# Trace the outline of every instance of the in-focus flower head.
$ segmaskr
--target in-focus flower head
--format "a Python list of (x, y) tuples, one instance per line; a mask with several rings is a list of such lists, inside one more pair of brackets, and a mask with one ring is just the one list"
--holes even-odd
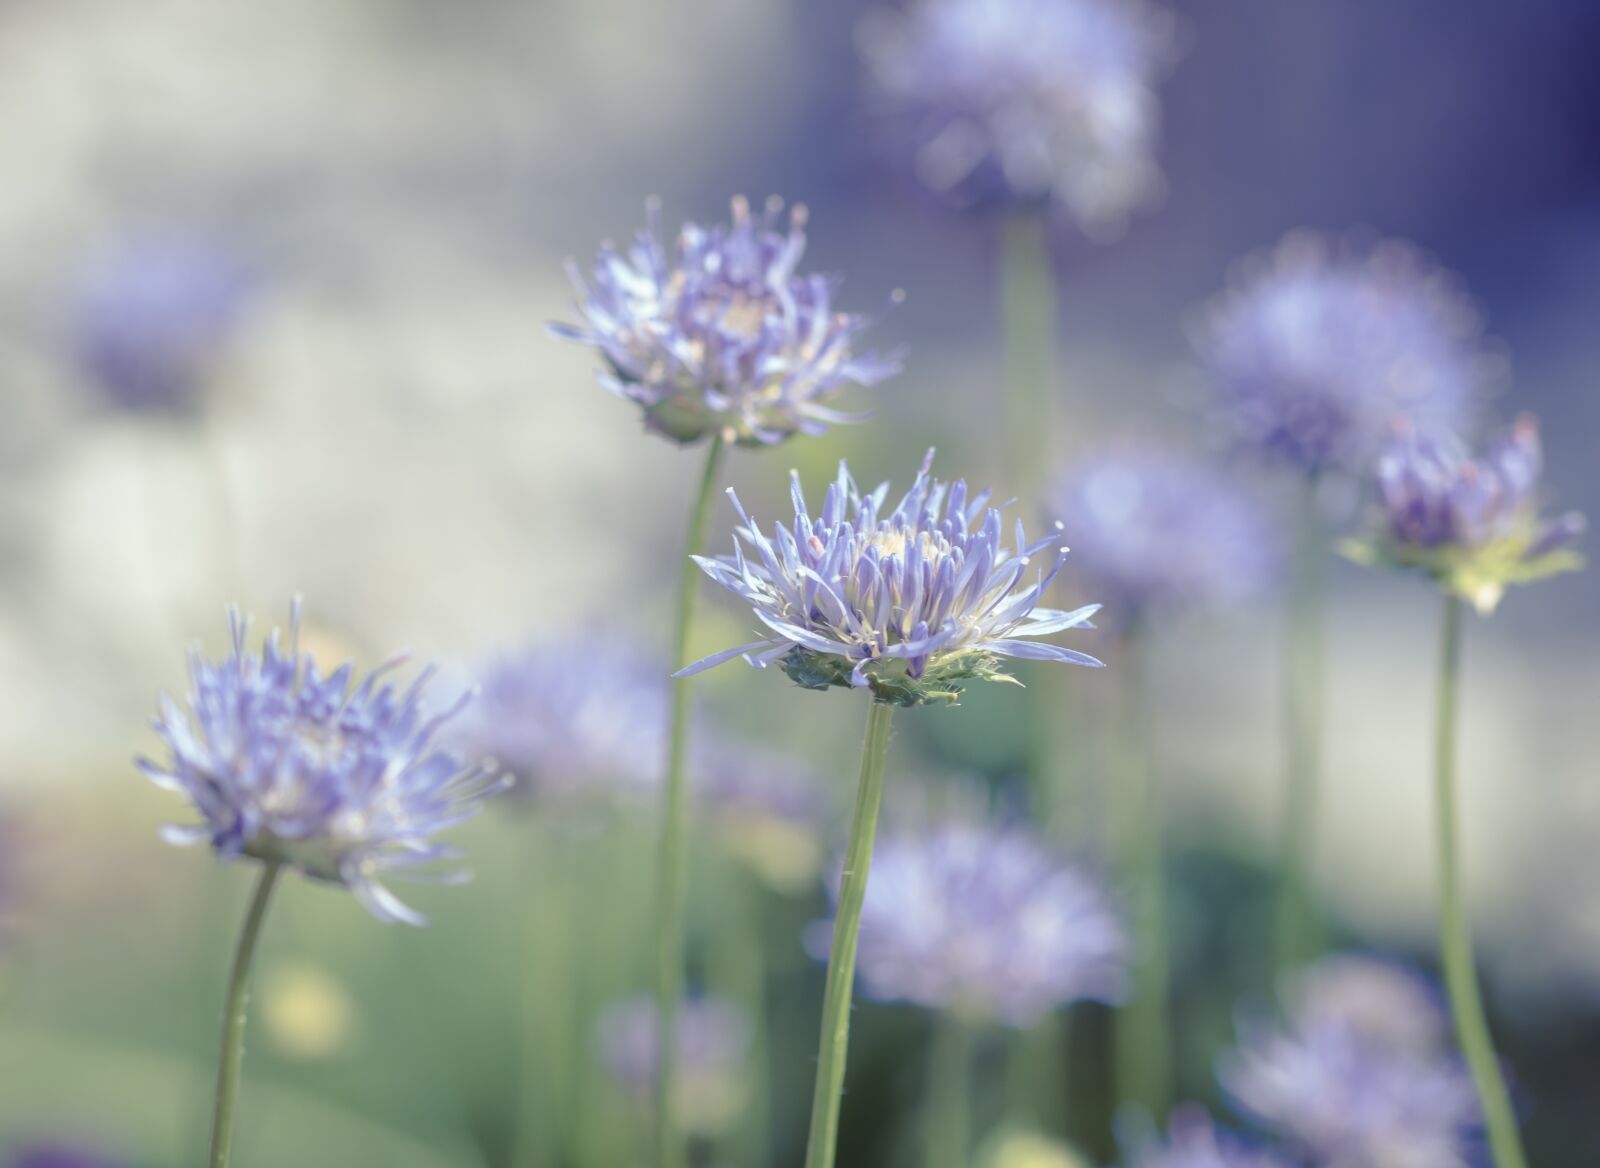
[(837, 279), (797, 271), (806, 243), (806, 209), (794, 206), (782, 230), (782, 200), (770, 199), (762, 215), (754, 217), (746, 200), (735, 198), (730, 226), (683, 226), (673, 254), (659, 241), (659, 206), (648, 204), (648, 224), (625, 254), (605, 244), (588, 279), (569, 263), (581, 323), (551, 325), (554, 335), (593, 346), (606, 366), (598, 378), (604, 387), (641, 407), (648, 428), (685, 445), (716, 435), (744, 445), (775, 444), (797, 433), (818, 434), (831, 424), (864, 420), (864, 416), (839, 412), (828, 403), (848, 385), (872, 386), (899, 371), (899, 358), (855, 351), (858, 335), (871, 323), (863, 316), (839, 311), (833, 303)]
[(1448, 1028), (1437, 990), (1418, 974), (1377, 959), (1341, 956), (1317, 963), (1298, 980), (1288, 997), (1285, 1022), (1244, 1019), (1239, 1046), (1218, 1065), (1220, 1082), (1241, 1110), (1318, 1164), (1334, 1168), (1468, 1168), (1478, 1162), (1480, 1112), (1471, 1076), (1448, 1045)]
[(1242, 262), (1230, 286), (1207, 305), (1193, 337), (1216, 394), (1219, 420), (1238, 441), (1313, 475), (1330, 471), (1364, 475), (1396, 416), (1409, 416), (1424, 433), (1461, 429), (1501, 374), (1504, 361), (1484, 337), (1478, 311), (1453, 278), (1404, 242), (1388, 240), (1362, 248), (1302, 232), (1289, 235), (1275, 249)]
[[(961, 1011), (1016, 1027), (1027, 1027), (1052, 1010), (1077, 1000), (1118, 1001), (1126, 989), (1127, 946), (1124, 928), (1104, 883), (1092, 872), (1058, 852), (1028, 827), (950, 821), (927, 830), (887, 832), (877, 843), (861, 919), (857, 965), (863, 991), (877, 1000), (909, 1002), (926, 1008)], [(807, 937), (815, 956), (826, 957), (830, 930), (820, 924)]]
[[(777, 660), (795, 683), (814, 690), (836, 685), (870, 689), (877, 700), (902, 705), (955, 701), (963, 684), (971, 679), (1013, 681), (999, 669), (1001, 658), (1014, 657), (1097, 666), (1101, 663), (1083, 653), (1027, 639), (1087, 625), (1098, 604), (1070, 612), (1040, 607), (1039, 601), (1067, 558), (1057, 532), (1030, 544), (1018, 520), (1014, 547), (1007, 547), (1000, 508), (989, 506), (989, 491), (969, 497), (965, 481), (946, 484), (930, 477), (931, 449), (910, 489), (892, 511), (884, 512), (888, 483), (863, 495), (843, 462), (816, 518), (809, 513), (797, 473), (792, 474), (793, 525), (775, 524), (769, 539), (729, 490), (740, 519), (731, 556), (693, 558), (712, 579), (748, 602), (770, 634), (764, 639), (712, 655), (679, 672), (682, 677), (741, 656), (759, 668)], [(1050, 559), (1035, 568), (1034, 558), (1048, 551)]]
[(1492, 611), (1508, 585), (1528, 582), (1581, 567), (1582, 559), (1572, 547), (1584, 529), (1584, 517), (1574, 511), (1549, 519), (1538, 513), (1542, 454), (1536, 419), (1524, 414), (1508, 433), (1492, 443), (1475, 459), (1456, 440), (1426, 438), (1403, 424), (1377, 461), (1375, 474), (1380, 515), (1372, 538), (1348, 543), (1344, 549), (1355, 560), (1424, 571), (1445, 590), (1471, 602), (1482, 612)]
[[(715, 1133), (735, 1118), (746, 1097), (744, 1076), (753, 1033), (749, 1014), (736, 1003), (717, 997), (693, 997), (682, 1000), (676, 1013), (678, 1027), (676, 1097), (673, 1104), (684, 1127), (698, 1133)], [(601, 1066), (623, 1087), (644, 1097), (654, 1089), (659, 1069), (659, 1012), (654, 1000), (638, 996), (611, 1005), (604, 1010), (596, 1023), (596, 1043)]]
[(424, 707), (429, 668), (403, 691), (383, 678), (405, 658), (392, 659), (356, 685), (349, 663), (326, 675), (298, 648), (299, 602), (293, 604), (287, 645), (274, 629), (258, 654), (246, 649), (247, 624), (235, 609), (229, 613), (232, 653), (215, 663), (191, 652), (188, 710), (164, 695), (153, 726), (170, 750), (165, 765), (140, 758), (137, 765), (157, 784), (186, 796), (202, 822), (167, 828), (166, 838), (178, 844), (209, 843), (221, 856), (283, 863), (314, 879), (343, 885), (379, 920), (423, 924), (425, 919), (398, 900), (379, 880), (389, 872), (454, 858), (458, 854), (430, 837), (475, 815), (482, 799), (505, 786), (488, 766), (466, 767), (435, 739), (468, 698), (435, 713)]
[(959, 204), (1056, 202), (1066, 207), (1088, 233), (1100, 236), (1116, 235), (1129, 213), (1160, 190), (1160, 174), (1153, 158), (1160, 120), (1155, 85), (1175, 55), (1173, 23), (1167, 11), (1140, 0), (911, 0), (903, 11), (877, 9), (863, 22), (859, 38), (875, 92), (902, 130), (922, 183)]
[(1259, 502), (1217, 468), (1172, 450), (1132, 446), (1088, 458), (1070, 469), (1058, 484), (1052, 501), (1074, 544), (1074, 564), (1088, 588), (1105, 600), (1114, 619), (1125, 623), (1174, 612), (1239, 605), (1264, 592), (1272, 583), (1280, 560), (1272, 523)]
[(597, 632), (536, 642), (490, 663), (481, 674), (481, 692), (451, 728), (450, 739), (469, 760), (489, 759), (514, 778), (518, 791), (543, 799), (571, 800), (596, 795), (647, 796), (657, 788), (665, 749), (668, 699), (667, 664), (642, 651), (624, 637)]
[(1195, 1105), (1183, 1105), (1172, 1113), (1166, 1141), (1151, 1138), (1143, 1141), (1134, 1150), (1130, 1162), (1131, 1168), (1291, 1168), (1291, 1162), (1271, 1151), (1253, 1146), (1228, 1132), (1219, 1129), (1206, 1111)]
[(81, 277), (70, 306), (70, 341), (76, 360), (97, 390), (120, 407), (136, 410), (183, 410), (194, 406), (203, 391), (208, 368), (234, 330), (249, 299), (251, 282), (239, 257), (216, 240), (193, 233), (167, 232), (127, 238), (96, 257)]

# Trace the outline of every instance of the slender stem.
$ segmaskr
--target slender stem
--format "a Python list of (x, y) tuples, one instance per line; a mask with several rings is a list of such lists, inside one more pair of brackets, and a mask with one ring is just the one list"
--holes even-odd
[(1470, 930), (1462, 898), (1458, 833), (1459, 813), (1456, 784), (1456, 730), (1461, 646), (1461, 600), (1451, 594), (1444, 602), (1438, 677), (1435, 785), (1442, 964), (1458, 1041), (1475, 1081), (1496, 1168), (1525, 1168), (1526, 1159), (1485, 1016), (1474, 965)]
[(1327, 547), (1316, 504), (1317, 484), (1313, 479), (1304, 489), (1295, 534), (1296, 545), (1289, 599), (1286, 644), (1286, 784), (1276, 926), (1276, 972), (1279, 979), (1314, 957), (1321, 946), (1321, 931), (1312, 888), (1317, 802), (1322, 754), (1323, 670)]
[(972, 1023), (954, 1011), (946, 1011), (935, 1018), (927, 1098), (925, 1168), (968, 1168), (971, 1121), (969, 1078), (976, 1036)]
[[(1007, 474), (1018, 497), (1038, 498), (1049, 471), (1049, 444), (1054, 438), (1055, 342), (1057, 300), (1046, 213), (1035, 208), (1018, 212), (1003, 222), (1001, 248), (1001, 302)], [(1025, 770), (1035, 799), (1047, 815), (1060, 800), (1051, 781), (1062, 757), (1057, 751), (1062, 735), (1053, 725), (1064, 706), (1056, 677), (1060, 670), (1032, 669), (1023, 699)]]
[(260, 930), (282, 867), (281, 862), (269, 862), (264, 865), (257, 883), (238, 939), (228, 984), (216, 1088), (209, 1161), (210, 1168), (225, 1168), (231, 1162), (231, 1146), (243, 1059), (250, 971)]
[(1120, 773), (1114, 782), (1116, 856), (1129, 915), (1134, 947), (1134, 988), (1132, 998), (1115, 1017), (1113, 1057), (1119, 1109), (1131, 1105), (1146, 1109), (1159, 1123), (1171, 1104), (1173, 1071), (1169, 1011), (1169, 965), (1161, 793), (1150, 749), (1152, 734), (1143, 687), (1142, 634), (1131, 628), (1122, 638), (1119, 673), (1122, 681), (1118, 725)]
[(871, 707), (863, 750), (861, 773), (842, 874), (827, 971), (817, 1070), (805, 1164), (805, 1168), (833, 1168), (841, 1105), (859, 927), (882, 797), (893, 706), (875, 701)]
[[(656, 1105), (656, 1163), (659, 1168), (683, 1168), (687, 1155), (686, 1144), (675, 1117), (678, 1006), (683, 993), (685, 925), (688, 871), (685, 848), (688, 810), (685, 768), (691, 700), (691, 679), (677, 679), (673, 683), (658, 858), (657, 971), (656, 989), (660, 1028)], [(711, 496), (717, 483), (725, 444), (720, 436), (711, 439), (698, 492), (691, 507), (679, 580), (673, 644), (674, 669), (686, 664), (696, 587), (701, 574), (689, 556), (703, 546)]]

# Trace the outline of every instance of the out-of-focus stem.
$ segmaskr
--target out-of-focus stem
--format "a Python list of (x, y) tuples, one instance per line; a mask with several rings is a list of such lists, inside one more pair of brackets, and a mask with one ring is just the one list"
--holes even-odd
[[(685, 767), (690, 717), (692, 679), (678, 678), (672, 682), (670, 726), (659, 845), (656, 985), (660, 1032), (656, 1104), (656, 1168), (684, 1168), (688, 1150), (675, 1116), (678, 1008), (684, 984), (684, 942), (688, 876), (686, 850), (688, 800)], [(712, 495), (718, 479), (725, 444), (719, 435), (710, 442), (698, 491), (690, 510), (681, 565), (673, 639), (673, 669), (686, 665), (699, 570), (689, 556), (702, 548)]]
[(1328, 549), (1317, 505), (1317, 482), (1313, 479), (1306, 484), (1295, 526), (1295, 547), (1288, 601), (1285, 668), (1286, 716), (1286, 770), (1276, 927), (1276, 973), (1278, 981), (1313, 958), (1321, 947), (1321, 929), (1312, 886), (1316, 837), (1316, 815), (1322, 756), (1325, 602)]
[(1118, 1107), (1137, 1106), (1161, 1122), (1171, 1104), (1172, 1057), (1169, 1009), (1169, 966), (1161, 793), (1150, 747), (1153, 734), (1144, 689), (1142, 654), (1144, 635), (1135, 629), (1123, 634), (1117, 668), (1121, 682), (1117, 732), (1118, 770), (1108, 797), (1114, 811), (1115, 857), (1131, 926), (1134, 964), (1133, 996), (1115, 1015), (1113, 1055)]
[(926, 1168), (968, 1168), (971, 1126), (970, 1073), (976, 1037), (974, 1025), (957, 1011), (945, 1011), (935, 1019), (926, 1102), (926, 1141), (924, 1161)]
[(210, 1168), (226, 1168), (230, 1164), (244, 1049), (244, 1038), (247, 1022), (250, 974), (262, 924), (282, 867), (280, 862), (268, 862), (262, 867), (238, 940), (229, 978), (214, 1103), (209, 1160)]
[(1474, 965), (1470, 930), (1461, 890), (1456, 773), (1456, 731), (1461, 646), (1460, 622), (1462, 602), (1452, 594), (1445, 598), (1438, 669), (1435, 756), (1435, 786), (1440, 914), (1441, 957), (1457, 1038), (1475, 1083), (1496, 1168), (1526, 1168), (1526, 1159), (1486, 1019)]

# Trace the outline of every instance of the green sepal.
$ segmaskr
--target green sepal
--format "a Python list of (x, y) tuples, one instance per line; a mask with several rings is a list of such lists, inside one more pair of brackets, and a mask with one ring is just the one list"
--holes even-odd
[[(929, 666), (920, 678), (910, 678), (904, 659), (879, 658), (868, 662), (861, 669), (876, 701), (908, 708), (923, 705), (955, 706), (967, 682), (990, 681), (1021, 685), (1017, 679), (999, 668), (1001, 659), (994, 654), (973, 650), (950, 655)], [(796, 684), (808, 689), (824, 690), (834, 686), (852, 688), (852, 674), (855, 663), (841, 656), (821, 653), (797, 646), (784, 655), (780, 663), (785, 672)]]
[(1569, 548), (1561, 548), (1530, 559), (1528, 555), (1538, 535), (1532, 530), (1513, 534), (1472, 549), (1451, 545), (1428, 549), (1410, 547), (1386, 538), (1342, 541), (1338, 550), (1346, 558), (1361, 565), (1420, 571), (1433, 578), (1446, 593), (1460, 597), (1485, 616), (1493, 612), (1508, 586), (1533, 582), (1558, 574), (1581, 569), (1584, 557)]

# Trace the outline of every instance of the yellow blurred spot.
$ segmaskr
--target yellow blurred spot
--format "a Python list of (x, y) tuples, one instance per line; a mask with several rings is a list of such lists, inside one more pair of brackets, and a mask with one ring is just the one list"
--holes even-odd
[(268, 1040), (286, 1056), (306, 1060), (322, 1059), (334, 1055), (349, 1044), (355, 1032), (356, 1012), (350, 996), (336, 980), (318, 968), (298, 964), (277, 967), (264, 978), (261, 999), (261, 1016)]
[(981, 1161), (983, 1168), (1090, 1168), (1089, 1162), (1068, 1146), (1034, 1132), (1011, 1130), (999, 1134), (989, 1141)]
[(821, 845), (815, 833), (809, 829), (771, 817), (743, 815), (724, 816), (719, 834), (724, 847), (735, 859), (749, 867), (759, 878), (781, 893), (794, 894), (808, 889), (818, 878), (823, 860)]

